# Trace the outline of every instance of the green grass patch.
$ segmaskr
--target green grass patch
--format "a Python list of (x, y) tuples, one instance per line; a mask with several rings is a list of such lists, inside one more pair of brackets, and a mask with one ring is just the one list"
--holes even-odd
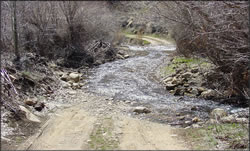
[(136, 35), (134, 34), (133, 34), (131, 30), (127, 29), (123, 29), (122, 31), (121, 29), (121, 34), (130, 35)]
[(167, 75), (172, 74), (176, 72), (177, 65), (175, 64), (171, 64), (163, 68), (163, 71), (162, 71), (164, 75)]
[[(186, 140), (189, 142), (194, 150), (199, 150), (218, 149), (217, 145), (224, 144), (223, 146), (226, 146), (222, 149), (245, 149), (249, 148), (248, 144), (249, 138), (248, 133), (249, 135), (249, 130), (247, 126), (242, 124), (231, 123), (229, 124), (213, 124), (205, 126), (201, 128), (197, 128), (183, 129), (177, 132), (178, 133)], [(221, 149), (223, 148), (218, 148)]]
[(186, 68), (199, 67), (204, 69), (205, 68), (212, 68), (210, 67), (214, 66), (205, 59), (201, 58), (190, 58), (182, 57), (176, 56), (178, 57), (174, 57), (173, 59), (167, 66), (163, 67), (162, 71), (160, 72), (164, 75), (162, 76), (167, 76), (176, 72), (176, 69), (182, 68)]
[(17, 144), (18, 143), (19, 144), (23, 142), (24, 138), (20, 136), (16, 136), (15, 140)]
[(143, 40), (143, 45), (149, 45), (151, 43), (149, 41)]
[(163, 39), (167, 38), (167, 36), (165, 35), (157, 34), (153, 33), (155, 34), (145, 34), (145, 36), (148, 36), (156, 38)]
[(202, 62), (202, 60), (201, 59), (193, 58), (179, 57), (175, 57), (172, 62), (177, 64), (181, 63), (190, 64), (198, 64)]
[(105, 118), (102, 122), (102, 124), (96, 126), (92, 132), (90, 136), (90, 140), (89, 145), (90, 149), (99, 150), (113, 150), (118, 148), (118, 141), (116, 140), (112, 140), (115, 138), (112, 138), (113, 126), (113, 122), (111, 118)]

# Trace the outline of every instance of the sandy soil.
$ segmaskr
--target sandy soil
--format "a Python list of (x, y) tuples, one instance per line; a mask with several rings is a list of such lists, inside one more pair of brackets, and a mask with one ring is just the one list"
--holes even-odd
[(118, 138), (118, 147), (112, 149), (131, 150), (183, 150), (187, 149), (184, 142), (177, 140), (175, 135), (172, 130), (174, 130), (170, 126), (137, 119), (122, 115), (110, 115), (98, 117), (92, 115), (85, 111), (81, 105), (73, 106), (55, 113), (54, 117), (45, 123), (43, 127), (37, 134), (33, 136), (18, 148), (24, 150), (80, 150), (93, 149), (88, 145), (91, 140), (90, 135), (97, 124), (104, 119), (112, 117), (114, 126), (113, 131), (116, 131), (111, 134)]
[(175, 139), (176, 135), (172, 133), (172, 129), (170, 126), (141, 120), (129, 118), (124, 118), (123, 123), (123, 135), (121, 136), (120, 145), (120, 149), (123, 150), (184, 150), (188, 148), (184, 145), (184, 143), (179, 140)]

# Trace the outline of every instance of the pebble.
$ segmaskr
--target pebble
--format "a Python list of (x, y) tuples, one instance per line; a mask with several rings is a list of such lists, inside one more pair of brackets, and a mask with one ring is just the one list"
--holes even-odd
[(130, 101), (125, 101), (125, 103), (130, 104), (132, 102)]
[(193, 128), (197, 128), (201, 127), (201, 126), (197, 124), (193, 124), (192, 126)]
[(134, 105), (136, 104), (136, 102), (132, 102), (129, 104)]
[(68, 94), (71, 95), (75, 95), (76, 93), (76, 91), (69, 91)]
[(184, 120), (185, 118), (185, 116), (181, 116), (177, 119), (180, 120)]
[(194, 117), (192, 120), (192, 122), (196, 123), (200, 121), (201, 120), (197, 117)]
[(90, 143), (91, 141), (92, 140), (87, 140), (87, 143)]
[(176, 113), (176, 116), (180, 116), (180, 113)]
[(191, 107), (192, 112), (193, 111), (195, 111), (199, 108), (195, 106)]
[(33, 106), (38, 102), (28, 99), (25, 101), (25, 104), (31, 106)]
[(134, 108), (133, 112), (141, 114), (139, 113), (150, 113), (151, 112), (148, 108), (140, 106)]
[(40, 103), (37, 103), (34, 107), (36, 111), (41, 111), (45, 106), (46, 105), (42, 102), (38, 102)]
[(121, 132), (116, 132), (116, 134), (120, 135), (124, 133), (120, 131)]

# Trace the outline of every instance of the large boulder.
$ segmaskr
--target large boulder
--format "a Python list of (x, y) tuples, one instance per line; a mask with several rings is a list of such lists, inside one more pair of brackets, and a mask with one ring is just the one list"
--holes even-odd
[(122, 56), (126, 59), (130, 57), (128, 54), (124, 54), (124, 56)]
[(189, 92), (192, 94), (196, 96), (200, 95), (199, 94), (199, 90), (198, 92), (197, 88), (191, 88), (193, 89)]
[(117, 54), (122, 55), (126, 54), (125, 53), (125, 51), (123, 50), (119, 50), (117, 53)]
[(219, 108), (214, 109), (211, 113), (211, 118), (213, 119), (217, 119), (218, 120), (222, 118), (227, 116), (227, 112), (223, 109)]
[(63, 74), (60, 79), (63, 81), (68, 81), (69, 78), (67, 74)]
[(120, 59), (125, 59), (121, 54), (117, 54), (117, 58)]
[(80, 89), (81, 87), (79, 83), (72, 83), (71, 87), (73, 88), (71, 89)]
[(168, 77), (162, 81), (164, 82), (162, 83), (166, 83), (165, 84), (171, 81), (172, 81), (173, 78), (172, 77)]
[(185, 95), (184, 94), (184, 90), (180, 88), (176, 88), (174, 92), (174, 95), (181, 96)]
[(24, 103), (25, 104), (29, 106), (33, 106), (36, 105), (37, 101), (32, 100), (28, 98), (28, 99), (25, 100)]
[(80, 79), (81, 75), (77, 73), (70, 73), (69, 76), (69, 80), (70, 80), (76, 83), (80, 81)]
[(198, 73), (199, 69), (197, 68), (192, 68), (191, 71), (191, 73)]
[(150, 113), (151, 112), (148, 108), (140, 106), (136, 107), (134, 107), (136, 108), (132, 111), (137, 113), (139, 114), (144, 113)]
[(194, 117), (192, 120), (193, 123), (196, 123), (201, 121), (198, 117)]
[(192, 73), (190, 72), (186, 72), (182, 74), (182, 78), (187, 79), (191, 77), (192, 75)]
[(68, 88), (72, 85), (70, 83), (63, 81), (61, 81), (62, 87), (64, 88)]
[(197, 89), (199, 92), (200, 93), (204, 92), (205, 90), (206, 92), (206, 88), (202, 87), (198, 87)]
[(25, 107), (20, 105), (19, 108), (20, 106), (21, 111), (23, 111), (25, 115), (26, 120), (33, 122), (41, 123), (40, 119), (32, 113), (26, 108)]
[(201, 93), (201, 97), (202, 97), (206, 99), (210, 99), (218, 97), (218, 93), (214, 90), (211, 89), (207, 90)]
[(175, 77), (174, 76), (171, 82), (173, 84), (177, 84), (181, 82), (179, 81), (177, 81), (179, 80)]
[(173, 90), (177, 85), (178, 84), (166, 83), (165, 85), (167, 90)]

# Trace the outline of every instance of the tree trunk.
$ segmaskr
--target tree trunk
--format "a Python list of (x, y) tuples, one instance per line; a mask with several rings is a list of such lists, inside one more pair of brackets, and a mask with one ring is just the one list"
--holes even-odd
[(16, 56), (15, 60), (18, 61), (20, 60), (20, 53), (18, 47), (18, 39), (17, 26), (16, 11), (16, 1), (13, 1), (13, 17), (12, 15), (13, 29), (12, 27), (13, 31), (14, 46), (15, 57)]

